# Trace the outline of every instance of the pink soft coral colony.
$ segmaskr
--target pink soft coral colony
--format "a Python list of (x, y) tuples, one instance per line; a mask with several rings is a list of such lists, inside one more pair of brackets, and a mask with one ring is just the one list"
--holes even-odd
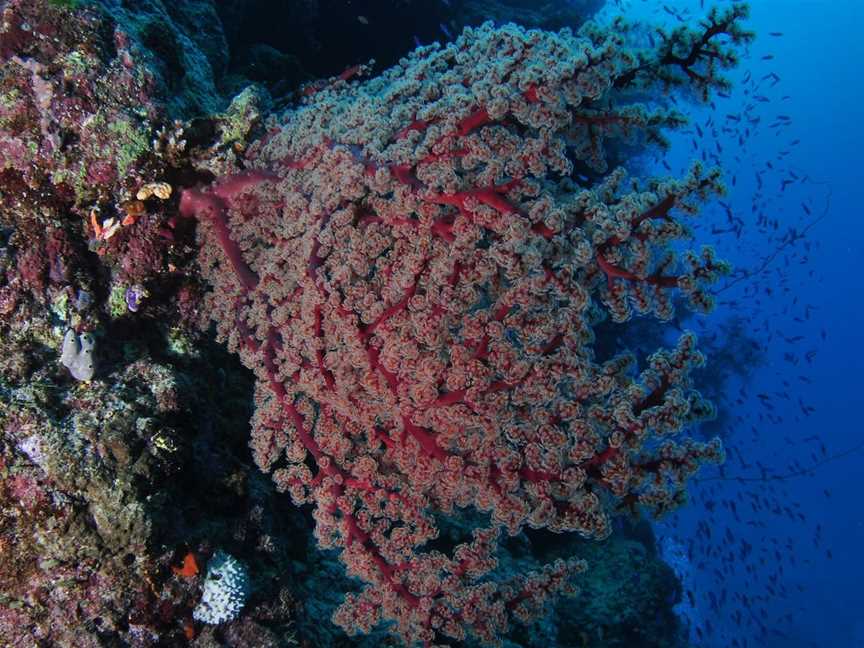
[[(605, 138), (656, 138), (658, 128), (680, 119), (674, 114), (623, 101), (640, 63), (615, 34), (589, 26), (577, 35), (484, 25), (444, 47), (420, 48), (382, 76), (362, 82), (339, 80), (313, 93), (250, 150), (248, 171), (183, 194), (180, 210), (200, 220), (202, 269), (212, 286), (208, 309), (220, 336), (258, 377), (252, 446), (256, 461), (296, 503), (313, 503), (319, 546), (339, 549), (349, 573), (366, 583), (360, 594), (350, 594), (333, 617), (348, 632), (367, 632), (384, 620), (407, 642), (428, 644), (473, 633), (484, 642), (496, 642), (512, 619), (534, 619), (551, 594), (576, 591), (573, 576), (587, 567), (583, 561), (559, 561), (518, 577), (491, 578), (500, 529), (515, 536), (526, 526), (598, 539), (608, 536), (612, 511), (644, 509), (659, 515), (683, 502), (685, 481), (703, 462), (723, 459), (719, 440), (704, 444), (677, 435), (711, 409), (689, 385), (689, 372), (705, 361), (686, 332), (673, 349), (654, 352), (641, 372), (631, 354), (595, 361), (593, 328), (602, 312), (621, 323), (634, 311), (669, 320), (676, 290), (702, 311), (712, 304), (703, 289), (724, 269), (708, 249), (676, 258), (669, 246), (688, 234), (674, 215), (694, 214), (699, 201), (721, 190), (717, 174), (695, 166), (684, 179), (634, 182), (619, 168), (587, 190), (573, 183), (573, 160), (603, 172)], [(461, 510), (485, 511), (488, 523), (448, 556), (427, 546), (439, 534), (434, 515), (456, 516)], [(684, 58), (659, 63), (678, 67), (694, 80)]]

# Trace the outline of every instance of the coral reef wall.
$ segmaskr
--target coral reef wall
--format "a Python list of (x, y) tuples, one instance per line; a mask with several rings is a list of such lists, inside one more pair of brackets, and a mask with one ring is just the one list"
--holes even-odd
[[(689, 372), (703, 362), (692, 334), (644, 359), (616, 347), (597, 357), (593, 332), (606, 319), (624, 323), (633, 312), (667, 321), (675, 294), (700, 311), (712, 307), (703, 289), (726, 268), (709, 250), (671, 256), (702, 200), (721, 190), (719, 171), (696, 166), (683, 179), (633, 179), (615, 165), (683, 122), (684, 117), (645, 98), (679, 86), (701, 98), (724, 86), (721, 69), (734, 63), (734, 45), (747, 41), (741, 6), (710, 14), (703, 26), (681, 27), (652, 50), (632, 46), (626, 22), (602, 29), (584, 20), (597, 3), (539, 4), (509, 1), (486, 5), (495, 19), (564, 30), (558, 33), (490, 24), (460, 32), (483, 13), (476, 3), (395, 3), (389, 15), (374, 4), (336, 21), (326, 2), (284, 3), (298, 25), (282, 42), (261, 27), (275, 17), (253, 2), (63, 2), (8, 0), (0, 12), (0, 643), (63, 646), (202, 646), (375, 645), (432, 640), (599, 646), (614, 640), (673, 646), (678, 632), (669, 608), (679, 589), (638, 523), (621, 523), (619, 514), (662, 513), (684, 501), (686, 479), (703, 461), (721, 458), (718, 444), (688, 441), (682, 430), (711, 411), (689, 382)], [(228, 555), (244, 578), (227, 614), (198, 614), (207, 577)], [(387, 38), (406, 11), (416, 13), (418, 29)], [(554, 596), (579, 589), (592, 603)], [(212, 343), (212, 328), (234, 356)], [(321, 51), (338, 36), (345, 46)]]

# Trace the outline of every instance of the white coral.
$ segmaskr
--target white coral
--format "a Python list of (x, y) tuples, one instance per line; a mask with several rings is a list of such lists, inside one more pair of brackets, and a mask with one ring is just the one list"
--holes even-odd
[(244, 605), (249, 593), (249, 578), (246, 566), (234, 557), (220, 550), (215, 553), (208, 563), (208, 569), (203, 588), (202, 598), (193, 611), (193, 619), (208, 624), (219, 624), (232, 620), (237, 616)]
[(92, 379), (95, 372), (93, 355), (95, 347), (95, 340), (91, 334), (85, 332), (79, 336), (71, 328), (66, 331), (61, 351), (60, 361), (77, 381), (88, 381)]

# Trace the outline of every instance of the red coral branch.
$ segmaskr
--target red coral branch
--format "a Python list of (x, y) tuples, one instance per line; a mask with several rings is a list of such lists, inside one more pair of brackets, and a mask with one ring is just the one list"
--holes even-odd
[[(654, 353), (649, 368), (634, 378), (627, 355), (598, 365), (593, 359), (590, 307), (604, 302), (616, 317), (626, 318), (629, 301), (660, 311), (665, 301), (659, 291), (676, 287), (694, 296), (714, 277), (714, 257), (689, 255), (678, 276), (666, 272), (675, 263), (667, 244), (683, 233), (671, 210), (693, 211), (692, 202), (717, 188), (717, 175), (697, 168), (681, 182), (652, 183), (649, 191), (620, 195), (624, 177), (613, 173), (606, 184), (573, 195), (561, 175), (568, 167), (564, 143), (581, 90), (594, 98), (610, 87), (619, 52), (613, 39), (605, 43), (486, 27), (449, 48), (405, 64), (406, 86), (355, 85), (315, 94), (254, 150), (258, 169), (223, 179), (210, 190), (185, 190), (180, 212), (203, 220), (201, 266), (214, 288), (208, 302), (220, 336), (256, 374), (258, 387), (252, 446), (256, 459), (297, 502), (315, 505), (316, 535), (321, 546), (340, 548), (347, 569), (368, 586), (348, 598), (333, 618), (349, 631), (368, 631), (385, 618), (407, 642), (433, 643), (445, 636), (461, 639), (467, 630), (490, 642), (507, 630), (510, 617), (528, 620), (585, 565), (575, 561), (555, 563), (508, 581), (492, 577), (499, 529), (518, 534), (526, 525), (601, 539), (610, 532), (609, 509), (598, 492), (627, 506), (662, 511), (680, 500), (684, 482), (699, 463), (720, 457), (719, 446), (686, 443), (649, 453), (644, 443), (654, 432), (669, 440), (691, 420), (688, 373), (701, 362), (693, 336), (683, 336), (675, 350)], [(432, 513), (456, 515), (466, 506), (489, 513), (489, 526), (455, 548), (451, 557), (421, 549), (438, 534)], [(522, 52), (493, 96), (486, 94), (489, 51)], [(573, 74), (588, 48), (590, 75)], [(592, 133), (616, 126), (609, 110)], [(642, 287), (656, 288), (656, 305)], [(454, 107), (443, 98), (462, 97)]]

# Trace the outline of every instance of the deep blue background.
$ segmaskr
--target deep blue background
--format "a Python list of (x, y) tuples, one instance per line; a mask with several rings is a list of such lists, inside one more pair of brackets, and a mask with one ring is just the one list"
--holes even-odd
[[(711, 236), (710, 226), (725, 227), (726, 211), (716, 203), (705, 211), (696, 235), (699, 242), (710, 239), (722, 256), (741, 268), (753, 268), (776, 249), (791, 226), (798, 232), (824, 213), (829, 192), (831, 200), (827, 215), (800, 240), (784, 249), (765, 272), (722, 294), (720, 305), (698, 332), (705, 337), (734, 315), (743, 315), (766, 363), (747, 368), (748, 379), (728, 382), (721, 407), (726, 409), (723, 430), (729, 455), (722, 478), (694, 485), (692, 506), (657, 527), (660, 535), (671, 535), (692, 548), (691, 579), (702, 640), (694, 631), (693, 644), (706, 647), (744, 645), (775, 647), (823, 646), (864, 647), (864, 570), (860, 551), (864, 543), (864, 451), (862, 358), (864, 233), (861, 193), (864, 188), (864, 85), (860, 79), (864, 50), (864, 3), (859, 0), (753, 0), (750, 27), (758, 33), (739, 69), (730, 75), (737, 83), (730, 97), (717, 99), (715, 109), (688, 111), (700, 125), (714, 113), (726, 181), (737, 180), (724, 200), (745, 223), (739, 239), (732, 233)], [(677, 22), (662, 7), (700, 16), (700, 0), (614, 2), (630, 16), (640, 16), (673, 25)], [(716, 153), (714, 138), (707, 131), (694, 152), (692, 128), (673, 137), (674, 147), (664, 160), (678, 173), (704, 147)], [(756, 175), (761, 172), (764, 185), (758, 209), (779, 226), (760, 232), (753, 209)], [(740, 145), (741, 127), (724, 116), (739, 114), (750, 104), (749, 116), (762, 118)], [(788, 115), (790, 125), (771, 128), (778, 115)], [(696, 530), (700, 521), (710, 528), (711, 538)], [(700, 472), (702, 478), (720, 477), (716, 469)], [(760, 79), (771, 72), (781, 77), (779, 83)], [(766, 468), (768, 480), (762, 480), (757, 460)], [(781, 182), (798, 177), (781, 191)], [(816, 409), (806, 416), (802, 404)], [(668, 173), (657, 163), (655, 173)], [(721, 132), (723, 124), (736, 132)], [(752, 80), (741, 84), (748, 71)]]

